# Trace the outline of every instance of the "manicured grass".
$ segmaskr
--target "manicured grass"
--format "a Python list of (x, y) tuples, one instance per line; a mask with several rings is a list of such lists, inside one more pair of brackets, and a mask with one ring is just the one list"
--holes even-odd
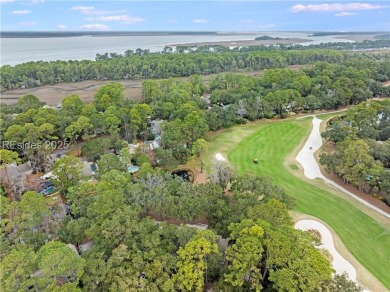
[[(238, 173), (242, 173), (249, 169), (253, 170), (259, 175), (266, 175), (272, 177), (273, 181), (284, 188), (287, 193), (295, 198), (297, 203), (295, 210), (299, 212), (308, 214), (318, 218), (329, 224), (338, 235), (349, 250), (369, 271), (390, 290), (389, 268), (390, 264), (390, 228), (386, 222), (378, 222), (358, 208), (343, 198), (316, 186), (317, 182), (310, 183), (291, 174), (288, 165), (284, 163), (286, 158), (309, 135), (311, 119), (302, 120), (288, 120), (276, 122), (261, 122), (257, 124), (235, 127), (222, 132), (212, 137), (208, 153), (209, 162), (214, 154), (219, 152), (226, 157)], [(251, 161), (256, 158), (261, 162), (256, 165)]]
[(298, 170), (298, 166), (295, 164), (291, 164), (289, 165), (292, 170)]

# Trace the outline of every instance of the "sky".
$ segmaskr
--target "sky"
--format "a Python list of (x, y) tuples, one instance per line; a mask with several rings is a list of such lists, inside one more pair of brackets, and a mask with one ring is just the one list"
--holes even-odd
[(390, 31), (390, 1), (349, 1), (345, 0), (333, 1), (291, 1), (265, 0), (251, 1), (132, 1), (128, 0), (114, 1), (94, 1), (86, 0), (82, 1), (30, 0), (23, 1), (15, 0), (0, 0), (1, 18), (1, 31)]

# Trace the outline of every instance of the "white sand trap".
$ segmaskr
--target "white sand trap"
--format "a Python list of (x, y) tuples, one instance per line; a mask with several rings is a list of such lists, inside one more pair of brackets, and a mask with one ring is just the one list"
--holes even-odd
[(368, 207), (383, 215), (388, 218), (390, 218), (390, 214), (384, 211), (362, 199), (342, 187), (335, 182), (326, 178), (322, 173), (316, 160), (314, 156), (314, 152), (318, 150), (322, 145), (322, 138), (320, 132), (320, 125), (322, 121), (315, 116), (313, 116), (312, 125), (312, 130), (309, 137), (301, 150), (297, 155), (296, 160), (300, 163), (304, 170), (304, 174), (307, 178), (312, 179), (319, 178), (330, 184), (343, 192), (357, 200)]
[(331, 233), (327, 227), (318, 221), (312, 220), (306, 219), (308, 220), (303, 220), (299, 221), (295, 224), (295, 228), (300, 230), (307, 231), (311, 229), (317, 230), (321, 235), (321, 245), (317, 248), (324, 248), (329, 251), (333, 258), (332, 265), (333, 269), (335, 270), (337, 274), (341, 274), (345, 272), (348, 274), (349, 279), (356, 282), (356, 270), (346, 259), (341, 256), (335, 248), (333, 241), (333, 237)]
[(215, 156), (215, 160), (216, 159), (219, 161), (226, 161), (226, 159), (219, 153), (218, 152)]

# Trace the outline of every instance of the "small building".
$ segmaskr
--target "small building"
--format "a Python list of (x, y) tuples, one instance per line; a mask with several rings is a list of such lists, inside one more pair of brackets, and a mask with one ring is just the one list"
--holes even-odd
[(83, 165), (83, 168), (82, 175), (87, 177), (94, 176), (97, 172), (98, 169), (97, 164), (93, 163), (94, 162), (82, 161)]
[(160, 147), (161, 141), (161, 136), (156, 137), (153, 141), (148, 141), (147, 143), (149, 147), (150, 150), (154, 150)]
[(134, 154), (136, 153), (136, 149), (141, 145), (138, 143), (136, 144), (128, 144), (128, 147), (130, 154)]
[(162, 120), (153, 120), (151, 121), (150, 122), (150, 132), (155, 136), (160, 136), (162, 134), (161, 123), (164, 121)]
[(94, 242), (95, 241), (91, 240), (89, 241), (88, 241), (82, 244), (79, 244), (78, 247), (80, 254), (84, 254), (82, 253), (86, 252), (92, 248), (94, 244)]

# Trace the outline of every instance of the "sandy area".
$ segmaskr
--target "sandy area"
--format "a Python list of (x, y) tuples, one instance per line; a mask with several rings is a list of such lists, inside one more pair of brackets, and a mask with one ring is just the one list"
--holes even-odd
[(333, 268), (337, 274), (341, 274), (345, 272), (348, 274), (350, 280), (356, 281), (356, 270), (344, 257), (339, 254), (334, 245), (333, 238), (331, 233), (327, 227), (318, 221), (314, 220), (307, 219), (305, 220), (301, 220), (296, 223), (295, 228), (300, 230), (307, 231), (311, 229), (317, 230), (321, 235), (321, 245), (317, 248), (324, 248), (329, 251), (333, 259), (331, 263)]
[(345, 39), (354, 41), (359, 42), (366, 40), (375, 40), (375, 36), (374, 34), (370, 34), (366, 35), (362, 34), (363, 35), (346, 35), (334, 37), (336, 39)]
[(322, 174), (319, 166), (315, 158), (314, 153), (316, 151), (322, 146), (322, 140), (320, 132), (320, 126), (322, 121), (315, 116), (313, 116), (312, 125), (312, 130), (310, 135), (303, 147), (296, 157), (296, 159), (301, 165), (304, 170), (304, 174), (307, 178), (312, 179), (319, 178), (350, 196), (366, 206), (374, 210), (384, 216), (390, 219), (390, 213), (375, 206), (353, 193), (347, 190), (338, 184), (334, 181), (327, 178)]
[(223, 154), (218, 153), (215, 155), (215, 159), (219, 161), (226, 161), (226, 159), (221, 155)]
[(390, 86), (390, 81), (386, 81), (382, 83), (382, 86), (385, 87)]
[(230, 41), (208, 42), (191, 43), (179, 44), (173, 44), (169, 46), (196, 46), (217, 45), (233, 47), (239, 46), (238, 47), (246, 46), (265, 45), (287, 44), (293, 44), (300, 43), (309, 42), (313, 41), (308, 39), (294, 38), (287, 38), (289, 39), (273, 40), (246, 40)]

